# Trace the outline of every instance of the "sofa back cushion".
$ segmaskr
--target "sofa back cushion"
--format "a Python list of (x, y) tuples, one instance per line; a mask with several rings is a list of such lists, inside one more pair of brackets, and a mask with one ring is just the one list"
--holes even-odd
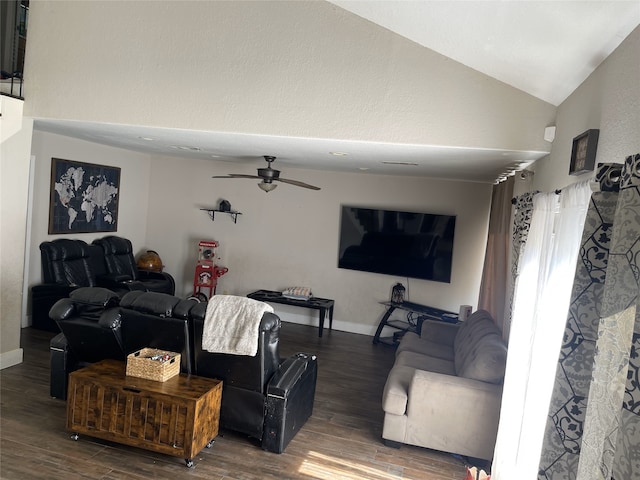
[(489, 314), (483, 310), (478, 310), (467, 319), (460, 328), (454, 340), (455, 369), (457, 376), (498, 384), (503, 381), (506, 365), (507, 347), (502, 339), (500, 331)]
[(92, 270), (92, 266), (89, 245), (85, 242), (81, 240), (63, 239), (57, 239), (50, 242), (44, 242), (40, 244), (41, 255), (43, 271), (43, 279), (45, 283), (55, 283), (63, 285), (88, 287), (92, 287), (96, 285), (95, 274)]
[[(192, 319), (195, 374), (224, 381), (224, 389), (230, 386), (265, 394), (267, 384), (280, 365), (279, 344), (279, 334), (281, 326), (280, 318), (275, 314), (267, 312), (263, 314), (259, 328), (258, 353), (254, 356), (236, 355), (221, 353), (212, 353), (202, 349), (202, 341), (207, 303), (201, 303), (194, 306), (189, 313)], [(226, 390), (222, 391), (224, 396)]]
[(118, 311), (122, 318), (122, 335), (125, 353), (129, 354), (146, 347), (181, 353), (181, 363), (180, 372), (192, 374), (192, 359), (189, 320), (184, 318), (182, 319), (157, 315), (120, 307)]
[(130, 240), (116, 236), (107, 236), (100, 239), (96, 239), (92, 243), (101, 247), (103, 251), (104, 260), (108, 274), (119, 276), (126, 276), (133, 280), (137, 280), (138, 274), (136, 263), (134, 258), (132, 245)]

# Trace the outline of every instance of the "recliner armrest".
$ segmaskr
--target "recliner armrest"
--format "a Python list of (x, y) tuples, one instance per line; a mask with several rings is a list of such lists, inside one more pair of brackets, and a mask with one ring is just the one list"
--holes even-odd
[(146, 291), (146, 287), (140, 282), (132, 279), (132, 277), (128, 275), (101, 275), (96, 277), (96, 281), (99, 286), (120, 291)]
[(117, 284), (133, 280), (132, 276), (124, 274), (116, 274), (112, 275), (107, 274), (103, 275), (98, 275), (96, 278), (99, 283), (105, 283)]
[(162, 272), (158, 272), (138, 269), (138, 279), (143, 281), (148, 279), (165, 280), (166, 280), (168, 276), (169, 275)]
[(315, 355), (304, 353), (297, 353), (285, 359), (276, 372), (271, 378), (267, 385), (266, 392), (268, 396), (273, 396), (281, 398), (286, 398), (293, 389), (309, 367), (309, 360), (315, 361)]
[(317, 360), (315, 356), (305, 353), (298, 353), (284, 360), (276, 373), (272, 377), (266, 388), (266, 394), (264, 425), (261, 445), (264, 450), (276, 453), (282, 453), (290, 441), (300, 429), (312, 414), (317, 380)]
[(64, 320), (71, 317), (76, 311), (74, 302), (68, 298), (64, 298), (57, 301), (51, 308), (49, 312), (49, 316), (52, 320), (56, 321)]

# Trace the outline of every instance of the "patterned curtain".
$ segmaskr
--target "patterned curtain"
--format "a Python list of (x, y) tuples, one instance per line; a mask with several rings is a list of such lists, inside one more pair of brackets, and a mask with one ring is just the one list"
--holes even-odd
[(503, 327), (502, 332), (504, 341), (508, 342), (513, 310), (513, 305), (515, 286), (519, 273), (518, 267), (523, 248), (526, 242), (530, 228), (533, 209), (533, 198), (537, 191), (523, 194), (513, 199), (512, 198), (513, 210), (512, 237), (510, 259), (510, 276), (508, 279), (506, 287), (506, 303), (504, 311)]
[(635, 318), (640, 289), (640, 154), (627, 158), (624, 164), (600, 164), (597, 176), (601, 191), (593, 194), (585, 226), (562, 349), (559, 357), (554, 388), (547, 421), (538, 478), (548, 480), (630, 480), (640, 478), (640, 380), (639, 376), (640, 322)]
[(585, 424), (577, 480), (623, 480), (640, 478), (640, 394), (638, 380), (640, 325), (636, 313), (640, 296), (640, 154), (626, 158), (622, 171), (619, 197), (615, 215), (596, 350), (594, 367), (587, 405)]
[[(618, 197), (617, 188), (620, 184), (616, 182), (610, 187), (602, 183), (599, 191), (592, 194), (583, 232), (568, 316), (557, 368), (555, 382), (546, 427), (539, 469), (539, 479), (552, 480), (576, 478), (585, 413), (598, 329), (613, 220)], [(609, 172), (615, 164), (600, 165), (598, 178), (610, 178), (603, 172)]]
[(534, 196), (534, 207), (529, 234), (518, 265), (520, 270), (514, 296), (513, 323), (511, 328), (500, 419), (492, 469), (492, 478), (499, 480), (520, 480), (535, 479), (537, 475), (550, 399), (552, 395), (556, 367), (571, 297), (571, 292), (584, 224), (592, 192), (589, 182), (579, 182), (563, 189), (562, 194), (541, 193)]

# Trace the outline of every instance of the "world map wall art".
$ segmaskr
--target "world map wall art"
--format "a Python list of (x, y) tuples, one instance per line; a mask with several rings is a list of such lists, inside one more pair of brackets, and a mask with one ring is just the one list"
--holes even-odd
[(117, 232), (117, 227), (120, 175), (120, 168), (52, 158), (49, 221), (48, 234), (57, 234), (96, 232)]

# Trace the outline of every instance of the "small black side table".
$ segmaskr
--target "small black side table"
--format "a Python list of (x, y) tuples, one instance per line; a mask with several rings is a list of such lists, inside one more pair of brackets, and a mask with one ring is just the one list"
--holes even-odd
[(319, 332), (318, 336), (322, 337), (324, 327), (324, 323), (327, 311), (329, 315), (329, 330), (332, 330), (332, 325), (334, 305), (334, 300), (325, 298), (316, 297), (312, 297), (308, 300), (301, 300), (288, 298), (283, 296), (282, 292), (266, 290), (258, 290), (247, 295), (247, 297), (257, 300), (269, 303), (276, 303), (312, 309), (319, 310)]
[[(444, 310), (411, 302), (388, 302), (378, 302), (388, 307), (377, 328), (373, 341), (374, 344), (381, 343), (392, 345), (398, 342), (402, 335), (408, 331), (420, 333), (422, 321), (427, 319), (431, 320), (444, 321), (451, 323), (459, 323), (456, 313)], [(413, 322), (401, 320), (389, 320), (392, 312), (397, 309), (403, 310), (407, 312), (407, 316), (412, 313), (417, 314), (417, 322)], [(391, 339), (381, 338), (380, 335), (385, 326), (397, 329), (398, 331)]]

